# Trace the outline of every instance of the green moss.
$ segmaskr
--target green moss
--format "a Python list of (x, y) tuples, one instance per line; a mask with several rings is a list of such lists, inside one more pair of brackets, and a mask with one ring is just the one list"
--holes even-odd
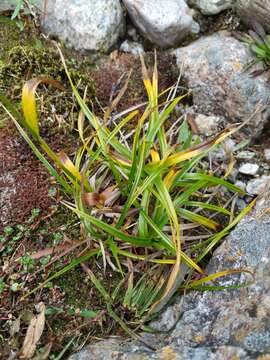
[[(36, 76), (43, 75), (51, 76), (55, 79), (64, 83), (67, 83), (67, 78), (63, 67), (60, 61), (59, 55), (57, 51), (51, 48), (45, 48), (40, 42), (39, 45), (31, 46), (14, 46), (9, 52), (6, 62), (2, 62), (0, 77), (2, 81), (4, 81), (7, 85), (15, 79), (20, 82)], [(94, 87), (93, 84), (85, 73), (80, 70), (80, 66), (75, 59), (66, 60), (71, 75), (75, 83), (82, 82), (85, 86), (87, 82), (90, 93), (94, 91)]]
[(0, 45), (1, 43), (0, 52), (0, 59), (5, 59), (7, 52), (15, 46), (16, 46), (21, 43), (25, 43), (30, 40), (28, 39), (29, 33), (27, 32), (21, 32), (16, 24), (16, 22), (11, 20), (10, 18), (2, 16), (0, 16)]
[[(0, 64), (0, 89), (10, 96), (11, 98), (16, 99), (20, 96), (21, 89), (24, 82), (29, 79), (42, 75), (49, 76), (59, 81), (68, 88), (68, 80), (64, 68), (61, 63), (57, 51), (51, 48), (48, 48), (32, 46), (26, 45), (28, 46), (15, 46), (9, 51), (8, 56), (5, 61)], [(80, 68), (80, 66), (76, 60), (72, 59), (66, 61), (72, 78), (75, 83), (80, 85), (78, 87), (82, 92), (86, 85), (88, 86), (88, 93), (90, 96), (94, 94), (94, 84), (84, 72)], [(52, 96), (57, 98), (57, 102), (52, 102), (57, 113), (62, 115), (67, 109), (69, 105), (73, 105), (72, 95), (66, 93), (62, 94), (57, 91), (51, 91)], [(51, 105), (51, 98), (49, 102)]]
[[(70, 90), (70, 86), (57, 50), (48, 43), (39, 39), (35, 29), (28, 27), (21, 33), (14, 24), (6, 23), (0, 25), (0, 43), (2, 47), (0, 53), (0, 91), (2, 91), (14, 102), (20, 102), (22, 85), (29, 79), (42, 75), (49, 76), (61, 82), (68, 91), (62, 92), (51, 87), (40, 87), (38, 91), (42, 98), (42, 113), (40, 117), (44, 119), (42, 126), (48, 127), (53, 134), (59, 130), (59, 125), (65, 129), (69, 126), (72, 128), (73, 119), (76, 119), (79, 108), (74, 102), (73, 96)], [(89, 75), (89, 60), (85, 59), (81, 60), (72, 56), (72, 53), (66, 56), (66, 62), (72, 78), (82, 95), (86, 85), (88, 89), (88, 98), (91, 100), (95, 94), (95, 86)]]

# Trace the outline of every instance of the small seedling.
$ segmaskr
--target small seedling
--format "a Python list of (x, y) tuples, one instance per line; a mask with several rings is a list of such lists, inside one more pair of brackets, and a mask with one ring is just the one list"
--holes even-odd
[(33, 268), (35, 263), (33, 259), (31, 258), (30, 254), (27, 253), (23, 255), (20, 260), (21, 264), (24, 266), (25, 270), (26, 271), (27, 271), (32, 268)]

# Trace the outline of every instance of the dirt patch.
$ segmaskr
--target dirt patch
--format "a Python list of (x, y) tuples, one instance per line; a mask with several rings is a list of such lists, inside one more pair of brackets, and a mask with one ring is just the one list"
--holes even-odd
[(0, 234), (3, 230), (4, 226), (23, 222), (26, 217), (30, 214), (33, 208), (38, 208), (42, 211), (46, 210), (52, 203), (51, 199), (47, 196), (50, 185), (50, 181), (46, 172), (38, 160), (34, 158), (27, 144), (15, 134), (13, 130), (9, 129), (2, 129), (0, 133), (0, 209), (1, 213), (0, 230)]

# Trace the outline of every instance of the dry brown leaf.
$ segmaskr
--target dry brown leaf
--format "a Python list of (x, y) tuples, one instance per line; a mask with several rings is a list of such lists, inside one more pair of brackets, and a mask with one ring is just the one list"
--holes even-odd
[(27, 359), (31, 359), (35, 353), (37, 344), (43, 332), (45, 323), (45, 305), (42, 301), (38, 305), (40, 313), (38, 314), (32, 318), (28, 327), (27, 331), (21, 351), (20, 358)]
[(35, 260), (37, 260), (45, 256), (46, 256), (59, 253), (59, 252), (67, 249), (71, 247), (71, 245), (69, 244), (62, 244), (57, 246), (56, 246), (39, 250), (36, 252), (32, 254), (31, 253), (31, 258)]
[(115, 186), (117, 185), (112, 185), (104, 190), (100, 195), (100, 197), (105, 206), (109, 206), (110, 205), (119, 197), (120, 193), (119, 189)]
[(99, 194), (95, 192), (90, 192), (92, 193), (83, 193), (82, 198), (84, 204), (88, 207), (93, 207), (101, 205), (101, 201), (100, 196)]

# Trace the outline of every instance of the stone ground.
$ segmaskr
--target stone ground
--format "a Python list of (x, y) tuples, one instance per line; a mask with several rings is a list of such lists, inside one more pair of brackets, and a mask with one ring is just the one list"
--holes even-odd
[[(270, 245), (270, 201), (269, 196), (260, 199), (257, 204), (256, 209), (242, 221), (215, 252), (206, 270), (209, 275), (226, 269), (248, 269), (253, 272), (254, 280), (253, 284), (238, 290), (218, 291), (211, 291), (203, 293), (192, 293), (176, 300), (175, 304), (164, 312), (159, 320), (155, 321), (152, 325), (160, 334), (154, 335), (143, 335), (143, 341), (157, 348), (155, 354), (139, 343), (124, 342), (118, 339), (105, 340), (89, 346), (79, 353), (72, 356), (69, 360), (148, 360), (152, 359), (159, 360), (170, 359), (174, 360), (203, 359), (218, 359), (265, 360), (270, 358)], [(216, 284), (227, 286), (248, 281), (244, 274), (223, 279)], [(173, 325), (173, 331), (167, 331)]]

